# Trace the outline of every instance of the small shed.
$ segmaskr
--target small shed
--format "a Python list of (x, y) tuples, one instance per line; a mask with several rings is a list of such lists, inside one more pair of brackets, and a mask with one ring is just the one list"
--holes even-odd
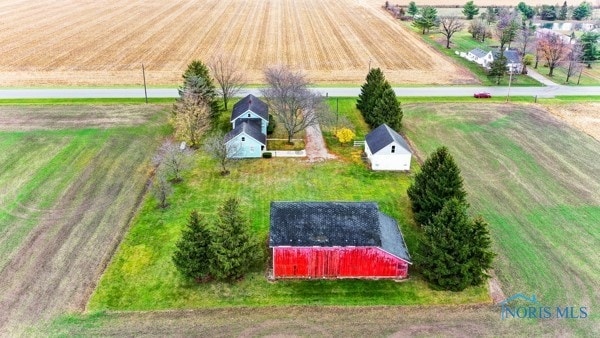
[(371, 170), (405, 171), (410, 170), (410, 166), (412, 154), (409, 146), (402, 136), (385, 124), (383, 124), (372, 131), (366, 136), (365, 143), (365, 152), (371, 164)]
[(377, 203), (371, 202), (271, 202), (269, 245), (272, 251), (273, 259), (272, 274), (274, 278), (378, 278), (401, 279), (408, 277), (408, 267), (412, 262), (401, 232), (395, 220), (379, 211)]

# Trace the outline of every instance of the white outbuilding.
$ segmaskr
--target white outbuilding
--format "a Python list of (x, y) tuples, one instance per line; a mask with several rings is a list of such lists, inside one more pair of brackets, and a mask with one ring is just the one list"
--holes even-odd
[(408, 145), (402, 136), (385, 124), (383, 124), (372, 131), (366, 136), (365, 145), (365, 152), (370, 162), (372, 170), (407, 171), (410, 170), (410, 166), (412, 154)]

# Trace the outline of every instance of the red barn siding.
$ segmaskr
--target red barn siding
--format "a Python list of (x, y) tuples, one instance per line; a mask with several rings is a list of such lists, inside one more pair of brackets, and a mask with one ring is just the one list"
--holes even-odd
[(366, 277), (389, 278), (406, 278), (408, 271), (408, 262), (392, 255), (377, 247), (274, 247), (273, 252), (273, 273), (275, 278), (355, 278)]

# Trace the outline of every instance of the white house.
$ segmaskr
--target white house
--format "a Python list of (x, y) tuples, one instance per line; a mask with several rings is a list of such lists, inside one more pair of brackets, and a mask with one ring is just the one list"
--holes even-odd
[(489, 66), (494, 59), (493, 58), (493, 53), (490, 51), (486, 51), (479, 48), (475, 48), (467, 53), (467, 59), (473, 62), (475, 62), (485, 68), (489, 68)]
[(228, 157), (233, 158), (256, 158), (261, 157), (266, 148), (266, 137), (269, 113), (268, 115), (268, 105), (256, 97), (250, 94), (235, 104), (230, 121), (233, 128), (230, 132), (226, 134), (224, 141), (228, 151)]
[(410, 166), (412, 153), (406, 141), (395, 131), (385, 124), (383, 124), (372, 131), (366, 136), (365, 143), (365, 152), (371, 164), (371, 170), (406, 171), (410, 170)]

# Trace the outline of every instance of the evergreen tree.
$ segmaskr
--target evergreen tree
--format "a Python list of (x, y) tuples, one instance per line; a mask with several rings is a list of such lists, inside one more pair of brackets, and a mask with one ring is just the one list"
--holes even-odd
[(464, 6), (462, 12), (465, 16), (467, 20), (471, 20), (476, 15), (478, 15), (479, 11), (479, 7), (474, 4), (474, 1), (468, 1)]
[(508, 61), (506, 57), (502, 54), (501, 54), (497, 57), (496, 57), (490, 65), (490, 69), (488, 75), (496, 80), (496, 84), (499, 85), (501, 80), (504, 75), (505, 74)]
[(566, 20), (568, 15), (568, 8), (567, 1), (564, 1), (564, 2), (559, 12), (558, 17), (559, 20)]
[(385, 81), (381, 95), (375, 101), (372, 114), (373, 118), (372, 123), (370, 123), (371, 128), (375, 128), (382, 124), (386, 124), (391, 128), (395, 130), (399, 130), (401, 126), (401, 122), (403, 115), (402, 109), (390, 84), (386, 81)]
[(573, 10), (572, 18), (579, 21), (587, 18), (591, 16), (592, 14), (592, 8), (590, 4), (586, 2), (583, 2)]
[(463, 187), (463, 181), (460, 175), (460, 170), (446, 147), (440, 147), (427, 158), (422, 167), (419, 173), (415, 175), (415, 179), (409, 188), (407, 192), (411, 202), (415, 220), (422, 225), (428, 224), (433, 218), (443, 207), (445, 202), (452, 198), (457, 198), (461, 203), (466, 203), (466, 193)]
[(183, 231), (181, 239), (177, 242), (175, 251), (172, 258), (175, 265), (179, 272), (185, 276), (194, 279), (198, 282), (207, 277), (208, 277), (210, 269), (210, 251), (211, 235), (210, 230), (200, 217), (197, 211), (192, 211), (189, 218), (187, 226)]
[(467, 205), (454, 197), (445, 203), (441, 211), (433, 217), (432, 221), (424, 227), (424, 240), (416, 257), (422, 270), (424, 278), (436, 288), (454, 291), (461, 291), (469, 286), (481, 284), (486, 277), (485, 271), (491, 267), (493, 254), (490, 250), (490, 241), (485, 222), (480, 219), (473, 221), (467, 216)]
[(248, 225), (248, 221), (242, 216), (239, 200), (234, 198), (229, 198), (222, 206), (219, 211), (219, 217), (213, 235), (213, 240), (211, 244), (211, 251), (213, 255), (211, 262), (211, 275), (217, 279), (233, 281), (240, 278), (254, 266), (260, 259), (261, 253), (257, 238), (251, 233)]
[(414, 26), (422, 30), (422, 34), (427, 33), (430, 29), (439, 25), (437, 14), (437, 9), (433, 7), (427, 6), (421, 10), (421, 16), (417, 17), (413, 22)]
[(192, 97), (198, 102), (202, 101), (207, 103), (211, 109), (211, 117), (214, 118), (218, 117), (219, 113), (219, 105), (217, 99), (217, 93), (212, 79), (209, 72), (208, 67), (198, 60), (193, 60), (188, 66), (182, 77), (183, 77), (183, 85), (178, 90), (181, 100), (185, 97)]
[(408, 8), (407, 13), (413, 17), (419, 12), (418, 8), (416, 5), (414, 1), (411, 1), (408, 6)]
[(373, 125), (373, 111), (375, 104), (376, 98), (380, 97), (383, 90), (385, 79), (383, 72), (378, 68), (372, 68), (369, 72), (366, 78), (366, 82), (361, 86), (361, 92), (359, 95), (356, 106), (360, 111), (367, 124)]
[(519, 2), (517, 6), (518, 11), (522, 14), (524, 18), (529, 19), (533, 18), (533, 17), (535, 14), (535, 10), (530, 6), (529, 6), (523, 2)]
[(591, 67), (592, 62), (600, 59), (600, 49), (598, 46), (598, 41), (600, 38), (600, 33), (590, 32), (586, 32), (581, 36), (582, 54), (581, 60), (586, 63), (588, 68), (592, 68)]

